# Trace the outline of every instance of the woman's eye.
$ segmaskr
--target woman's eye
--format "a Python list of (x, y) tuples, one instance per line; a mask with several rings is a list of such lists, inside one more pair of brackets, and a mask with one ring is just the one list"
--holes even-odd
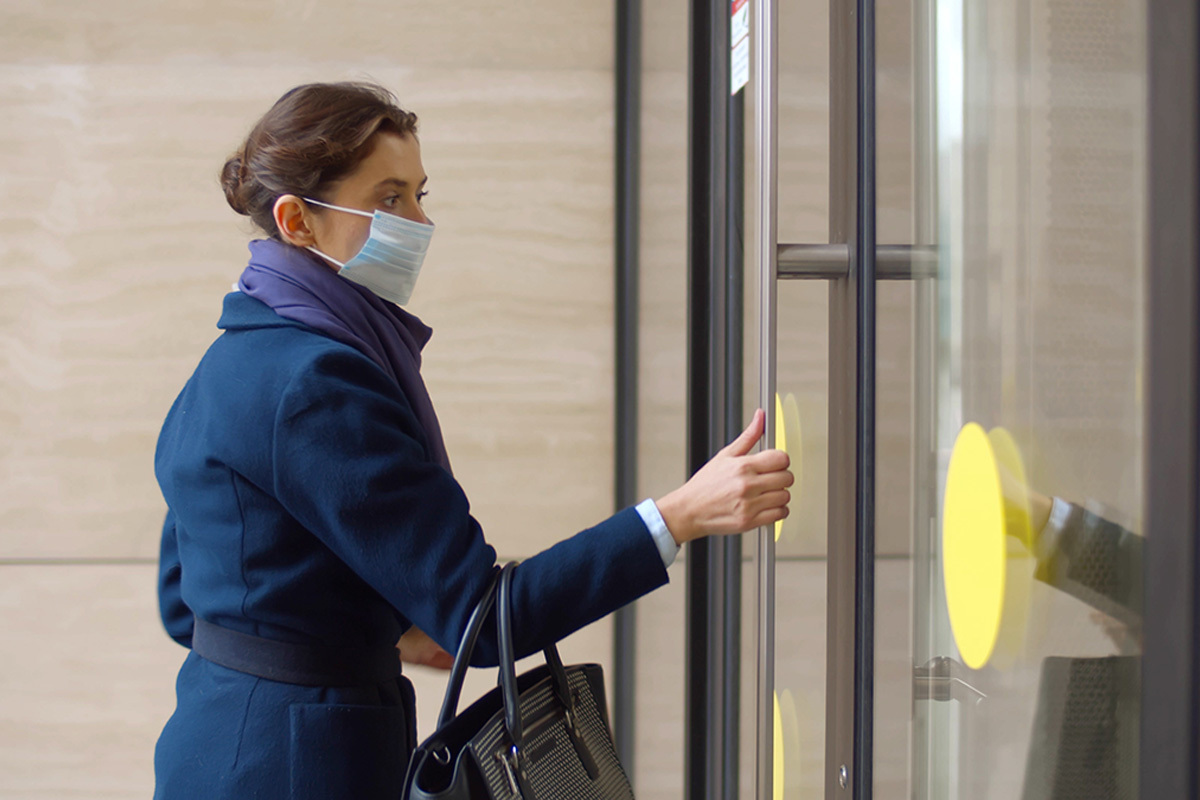
[(419, 190), (416, 195), (418, 203), (423, 202), (424, 198), (428, 196), (429, 192), (428, 190)]

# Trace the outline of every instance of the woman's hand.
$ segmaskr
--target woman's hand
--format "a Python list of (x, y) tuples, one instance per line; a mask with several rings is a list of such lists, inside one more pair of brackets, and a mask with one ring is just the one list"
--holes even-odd
[(453, 657), (416, 626), (412, 626), (403, 634), (396, 646), (400, 652), (400, 657), (403, 662), (430, 667), (435, 669), (448, 670), (453, 666)]
[(755, 414), (748, 428), (729, 445), (720, 451), (684, 485), (656, 502), (669, 531), (678, 544), (711, 535), (740, 533), (760, 526), (769, 525), (788, 516), (789, 488), (795, 480), (788, 470), (791, 461), (785, 452), (778, 450), (768, 450), (750, 455), (751, 450), (764, 433), (766, 415), (760, 408)]

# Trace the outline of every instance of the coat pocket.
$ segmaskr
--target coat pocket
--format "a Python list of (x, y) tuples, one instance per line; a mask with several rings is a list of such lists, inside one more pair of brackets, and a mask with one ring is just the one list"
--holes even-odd
[(402, 707), (317, 704), (295, 704), (290, 707), (290, 779), (292, 800), (395, 800), (400, 796), (410, 750), (408, 716)]

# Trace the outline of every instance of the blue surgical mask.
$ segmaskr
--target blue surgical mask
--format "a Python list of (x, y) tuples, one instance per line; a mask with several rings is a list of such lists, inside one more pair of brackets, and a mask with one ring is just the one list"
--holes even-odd
[(402, 306), (409, 301), (435, 227), (432, 223), (421, 223), (378, 210), (373, 213), (334, 205), (306, 198), (306, 202), (372, 219), (369, 236), (359, 252), (349, 260), (342, 263), (311, 246), (307, 248), (340, 268), (338, 274), (363, 286), (382, 298)]

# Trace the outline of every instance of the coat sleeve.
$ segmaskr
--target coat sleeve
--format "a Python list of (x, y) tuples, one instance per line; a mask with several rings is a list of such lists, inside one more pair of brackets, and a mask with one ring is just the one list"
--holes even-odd
[(177, 523), (174, 513), (168, 509), (163, 526), (159, 566), (158, 596), (161, 619), (169, 636), (181, 645), (190, 648), (194, 624), (193, 613), (181, 598), (181, 567), (178, 551)]
[(1142, 623), (1143, 573), (1144, 540), (1136, 534), (1077, 505), (1069, 504), (1065, 521), (1042, 533), (1035, 577), (1128, 625), (1137, 626)]
[[(497, 559), (494, 549), (486, 543), (462, 489), (447, 471), (427, 458), (418, 421), (399, 388), (371, 362), (356, 353), (336, 351), (316, 358), (294, 377), (284, 393), (275, 418), (272, 462), (274, 493), (282, 506), (407, 618), (452, 653)], [(514, 645), (521, 655), (541, 649), (668, 581), (656, 544), (635, 509), (630, 508), (526, 560), (513, 576)], [(497, 663), (494, 626), (487, 625), (471, 661), (479, 666)]]

